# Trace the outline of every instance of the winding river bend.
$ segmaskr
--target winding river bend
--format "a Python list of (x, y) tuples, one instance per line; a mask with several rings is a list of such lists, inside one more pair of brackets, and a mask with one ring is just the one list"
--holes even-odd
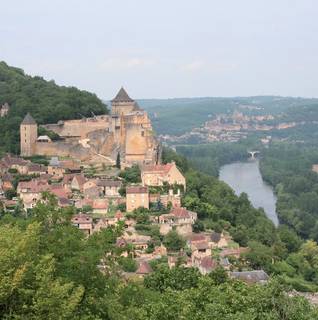
[(231, 164), (225, 165), (221, 167), (220, 172), (219, 179), (225, 182), (232, 187), (237, 195), (243, 192), (247, 194), (253, 206), (257, 208), (262, 207), (264, 210), (268, 218), (271, 219), (276, 226), (278, 225), (278, 220), (276, 212), (276, 198), (274, 194), (273, 189), (267, 184), (263, 180), (259, 168), (259, 160), (251, 160), (246, 162), (236, 162)]

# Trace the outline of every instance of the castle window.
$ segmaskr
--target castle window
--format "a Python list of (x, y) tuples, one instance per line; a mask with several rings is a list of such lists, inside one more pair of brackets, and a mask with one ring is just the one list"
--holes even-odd
[(144, 131), (142, 131), (141, 134), (142, 137), (144, 137)]

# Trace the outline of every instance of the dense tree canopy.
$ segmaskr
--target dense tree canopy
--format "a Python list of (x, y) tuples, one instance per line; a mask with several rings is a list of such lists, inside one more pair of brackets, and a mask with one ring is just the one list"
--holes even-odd
[(95, 115), (108, 113), (106, 106), (97, 96), (86, 91), (82, 91), (74, 87), (57, 86), (53, 81), (47, 81), (40, 77), (32, 77), (25, 74), (21, 69), (10, 67), (4, 62), (0, 62), (0, 106), (6, 102), (9, 103), (10, 107), (9, 115), (4, 118), (0, 118), (0, 151), (9, 151), (17, 154), (19, 150), (19, 126), (25, 115), (30, 112), (35, 119), (40, 124), (51, 123), (55, 123), (60, 120), (81, 118), (83, 116), (92, 116), (92, 111)]

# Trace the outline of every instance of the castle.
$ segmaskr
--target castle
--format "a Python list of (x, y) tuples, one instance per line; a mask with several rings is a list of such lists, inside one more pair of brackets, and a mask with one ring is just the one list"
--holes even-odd
[(111, 102), (111, 114), (73, 120), (60, 121), (56, 124), (49, 124), (41, 126), (46, 129), (55, 132), (61, 139), (53, 142), (48, 136), (38, 136), (38, 126), (36, 122), (29, 113), (26, 115), (20, 126), (20, 136), (21, 156), (28, 156), (37, 155), (71, 157), (86, 162), (102, 162), (112, 164), (116, 163), (116, 159), (120, 158), (122, 166), (130, 166), (133, 164), (156, 164), (160, 162), (161, 152), (161, 148), (152, 130), (152, 125), (147, 113), (138, 106), (137, 102), (130, 98), (122, 87), (116, 96)]

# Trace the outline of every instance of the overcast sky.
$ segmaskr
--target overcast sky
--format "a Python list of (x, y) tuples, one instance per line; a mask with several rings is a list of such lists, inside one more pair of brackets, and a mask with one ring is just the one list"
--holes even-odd
[(318, 97), (318, 0), (111, 0), (5, 0), (0, 0), (0, 58), (9, 64), (23, 68), (29, 74), (40, 75), (49, 80), (54, 79), (58, 84), (71, 85), (94, 92), (100, 97), (106, 99), (113, 97), (122, 84), (133, 98), (158, 98), (204, 96), (239, 96), (267, 94)]

